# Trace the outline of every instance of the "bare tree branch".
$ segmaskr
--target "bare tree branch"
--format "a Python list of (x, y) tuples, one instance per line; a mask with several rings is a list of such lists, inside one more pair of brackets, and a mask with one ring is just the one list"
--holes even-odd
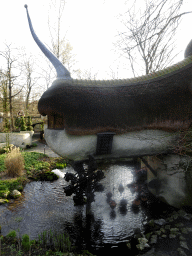
[(126, 13), (126, 20), (123, 22), (125, 26), (127, 31), (123, 33), (119, 34), (118, 47), (127, 58), (130, 62), (130, 66), (134, 76), (135, 76), (136, 62), (140, 62), (140, 66), (142, 66), (145, 74), (156, 71), (163, 68), (175, 58), (175, 54), (173, 57), (174, 41), (174, 37), (177, 29), (183, 16), (192, 13), (192, 11), (185, 12), (181, 12), (181, 7), (183, 3), (183, 0), (163, 0), (165, 1), (157, 0), (145, 0), (145, 6), (140, 6), (141, 2), (134, 1), (134, 4), (128, 10)]

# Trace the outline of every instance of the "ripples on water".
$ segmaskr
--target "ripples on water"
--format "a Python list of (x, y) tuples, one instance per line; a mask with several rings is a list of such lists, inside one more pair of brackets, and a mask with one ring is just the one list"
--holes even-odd
[[(132, 211), (132, 201), (136, 198), (136, 193), (131, 193), (127, 185), (133, 182), (135, 166), (119, 164), (117, 165), (110, 165), (105, 168), (105, 177), (101, 182), (104, 187), (104, 192), (95, 192), (95, 200), (91, 205), (92, 215), (86, 218), (86, 206), (74, 206), (73, 201), (73, 196), (69, 197), (65, 196), (63, 189), (68, 184), (62, 177), (52, 183), (48, 182), (32, 182), (27, 184), (24, 189), (22, 196), (18, 199), (6, 205), (0, 206), (0, 213), (2, 230), (2, 234), (6, 235), (10, 230), (19, 228), (20, 235), (28, 233), (32, 239), (37, 238), (39, 233), (46, 230), (50, 230), (62, 233), (67, 232), (76, 244), (88, 244), (94, 247), (100, 246), (106, 244), (116, 244), (120, 242), (127, 241), (128, 237), (132, 235), (135, 228), (143, 229), (143, 223), (147, 218), (145, 211), (141, 210), (136, 213)], [(116, 201), (117, 205), (114, 211), (109, 206), (106, 195), (110, 190), (113, 194), (113, 199)], [(128, 200), (126, 208), (122, 210), (120, 203), (124, 199)], [(67, 172), (73, 172), (72, 168), (68, 167), (59, 174), (63, 175)], [(122, 183), (124, 190), (121, 194), (118, 188)], [(19, 216), (23, 218), (18, 219)]]

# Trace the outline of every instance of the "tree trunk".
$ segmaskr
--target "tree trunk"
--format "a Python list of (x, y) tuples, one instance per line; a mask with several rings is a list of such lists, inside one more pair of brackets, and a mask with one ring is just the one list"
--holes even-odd
[(11, 82), (11, 78), (9, 75), (9, 100), (10, 114), (10, 132), (14, 131), (13, 130), (14, 125), (13, 122), (13, 113), (12, 108), (13, 110), (12, 105), (12, 89)]

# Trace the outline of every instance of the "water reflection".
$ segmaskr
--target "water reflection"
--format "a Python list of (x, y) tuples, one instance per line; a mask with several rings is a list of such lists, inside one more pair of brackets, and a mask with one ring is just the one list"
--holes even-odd
[[(45, 230), (50, 230), (61, 233), (68, 232), (73, 241), (76, 245), (80, 244), (88, 249), (88, 245), (92, 247), (102, 246), (104, 244), (116, 244), (123, 241), (127, 241), (128, 237), (133, 234), (133, 230), (136, 228), (144, 229), (142, 224), (147, 218), (147, 213), (139, 207), (132, 209), (132, 202), (136, 199), (137, 193), (133, 193), (127, 185), (133, 182), (134, 176), (134, 166), (127, 164), (117, 164), (115, 165), (109, 165), (104, 168), (105, 178), (100, 182), (105, 189), (101, 192), (95, 192), (95, 200), (91, 205), (91, 213), (86, 217), (86, 206), (74, 206), (73, 196), (66, 197), (63, 190), (64, 186), (68, 185), (64, 179), (60, 178), (52, 183), (48, 182), (32, 182), (27, 184), (24, 190), (22, 197), (14, 201), (8, 205), (0, 206), (2, 234), (5, 235), (12, 229), (20, 228), (20, 234), (30, 233), (32, 239), (37, 238), (39, 233)], [(110, 206), (108, 194), (110, 192), (111, 194), (110, 198), (116, 202), (116, 207), (112, 210)], [(64, 173), (74, 171), (69, 167), (61, 171)], [(19, 221), (15, 220), (18, 216), (23, 218)]]

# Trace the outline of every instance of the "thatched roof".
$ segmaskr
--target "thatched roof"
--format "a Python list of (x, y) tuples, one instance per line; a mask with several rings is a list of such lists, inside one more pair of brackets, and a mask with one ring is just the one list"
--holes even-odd
[(188, 57), (183, 61), (173, 66), (152, 74), (133, 79), (105, 81), (65, 80), (55, 80), (50, 88), (44, 93), (39, 101), (38, 107), (39, 111), (42, 115), (54, 115), (58, 114), (63, 116), (66, 130), (69, 134), (96, 134), (99, 132), (109, 131), (119, 133), (124, 133), (130, 131), (146, 129), (158, 129), (174, 131), (188, 129), (192, 120), (192, 57)]

